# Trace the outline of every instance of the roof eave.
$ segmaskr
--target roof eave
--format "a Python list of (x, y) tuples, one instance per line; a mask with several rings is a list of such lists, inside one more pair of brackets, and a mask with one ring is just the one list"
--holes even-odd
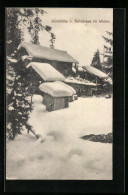
[(64, 62), (71, 63), (78, 63), (78, 61), (74, 61), (76, 60), (72, 61), (63, 60), (55, 59), (50, 58), (52, 59), (49, 58), (36, 56), (33, 55), (33, 58), (42, 59), (44, 59), (54, 61)]

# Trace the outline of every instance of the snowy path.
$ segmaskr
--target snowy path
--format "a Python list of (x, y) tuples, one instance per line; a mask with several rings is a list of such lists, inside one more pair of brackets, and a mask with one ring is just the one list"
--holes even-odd
[(42, 144), (30, 135), (23, 135), (19, 136), (12, 142), (7, 142), (7, 174), (8, 178), (25, 179), (73, 179), (96, 180), (112, 180), (112, 144), (97, 143), (84, 140), (80, 139), (81, 136), (91, 134), (106, 134), (112, 132), (112, 99), (98, 98), (80, 98), (76, 101), (70, 103), (68, 108), (61, 110), (51, 112), (47, 112), (44, 105), (42, 103), (42, 96), (34, 96), (34, 109), (30, 116), (30, 123), (38, 134), (39, 133), (47, 140)]

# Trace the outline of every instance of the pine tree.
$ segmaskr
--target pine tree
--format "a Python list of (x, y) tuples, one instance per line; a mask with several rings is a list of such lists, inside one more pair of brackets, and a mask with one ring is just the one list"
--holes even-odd
[[(113, 46), (113, 42), (112, 38), (109, 38), (102, 36), (106, 42), (110, 44), (112, 46)], [(109, 36), (113, 36), (113, 33), (106, 31), (106, 32)]]
[(108, 36), (109, 37), (106, 37), (102, 36), (106, 43), (107, 43), (111, 46), (108, 46), (104, 45), (104, 49), (105, 51), (103, 55), (104, 55), (104, 58), (106, 58), (106, 62), (104, 62), (105, 67), (104, 65), (103, 68), (103, 70), (110, 76), (112, 76), (112, 72), (113, 60), (113, 50), (112, 52), (113, 44), (113, 38), (112, 40), (113, 33), (111, 32), (106, 31), (106, 32)]
[(50, 47), (54, 49), (54, 44), (56, 37), (53, 33), (51, 33), (51, 37), (50, 42), (51, 42)]
[[(31, 37), (31, 43), (36, 44), (40, 44), (39, 41), (39, 33), (40, 31), (44, 31), (44, 30), (48, 32), (49, 33), (51, 38), (50, 39), (50, 47), (54, 48), (54, 44), (56, 37), (54, 33), (50, 31), (53, 29), (51, 27), (47, 25), (43, 25), (42, 22), (41, 18), (44, 14), (48, 13), (40, 8), (25, 8), (22, 12), (21, 17), (21, 21), (25, 24), (23, 25), (27, 26), (28, 32), (30, 33)], [(27, 19), (23, 18), (27, 16), (28, 17)]]
[(6, 34), (7, 32), (7, 37), (6, 35), (7, 39), (6, 44), (7, 54), (9, 57), (12, 53), (13, 55), (14, 50), (15, 52), (17, 48), (21, 41), (21, 29), (19, 28), (19, 24), (20, 22), (18, 18), (19, 16), (19, 9), (17, 8), (9, 8), (6, 10), (7, 20), (7, 26), (6, 30), (7, 28)]
[(51, 27), (47, 26), (42, 26), (40, 16), (39, 18), (39, 13), (44, 14), (45, 12), (41, 9), (35, 8), (29, 9), (31, 8), (8, 8), (7, 11), (7, 47), (7, 69), (7, 124), (7, 137), (12, 140), (14, 139), (17, 134), (21, 134), (22, 131), (25, 127), (28, 132), (30, 131), (32, 132), (38, 137), (35, 133), (35, 132), (32, 128), (28, 123), (29, 115), (30, 112), (32, 107), (30, 99), (35, 90), (33, 86), (36, 88), (37, 82), (36, 84), (36, 80), (33, 80), (34, 76), (30, 69), (27, 69), (24, 63), (20, 59), (19, 61), (15, 59), (15, 57), (17, 53), (17, 47), (19, 46), (20, 42), (24, 40), (24, 31), (22, 30), (23, 26), (24, 25), (25, 25), (28, 31), (28, 32), (32, 38), (32, 42), (36, 44), (39, 44), (39, 33), (41, 30), (45, 30), (49, 33), (51, 33)]
[(15, 64), (15, 77), (14, 81), (13, 88), (7, 100), (8, 104), (7, 115), (7, 123), (8, 121), (7, 130), (7, 135), (9, 139), (14, 139), (17, 134), (21, 134), (21, 132), (23, 129), (24, 126), (27, 130), (28, 132), (33, 129), (32, 128), (28, 123), (29, 113), (31, 109), (31, 103), (28, 98), (29, 98), (31, 94), (29, 93), (28, 89), (32, 82), (29, 77), (29, 73), (26, 68), (25, 66), (24, 68), (21, 62)]
[(100, 54), (98, 48), (97, 51), (96, 51), (92, 60), (91, 66), (92, 66), (98, 69), (101, 69)]

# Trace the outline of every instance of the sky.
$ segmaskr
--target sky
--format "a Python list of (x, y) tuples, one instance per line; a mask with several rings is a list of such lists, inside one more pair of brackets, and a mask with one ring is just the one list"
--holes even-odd
[[(95, 52), (96, 52), (98, 48), (101, 54), (103, 53), (103, 45), (109, 46), (111, 46), (106, 43), (102, 37), (103, 34), (106, 37), (108, 37), (107, 33), (106, 32), (106, 31), (113, 32), (113, 9), (111, 8), (41, 8), (47, 12), (43, 16), (41, 15), (40, 15), (42, 22), (43, 25), (47, 25), (52, 27), (51, 33), (52, 32), (56, 35), (56, 39), (54, 45), (56, 50), (57, 49), (58, 49), (66, 51), (74, 58), (78, 61), (80, 66), (86, 65), (90, 65)], [(39, 40), (41, 45), (49, 47), (50, 45), (50, 33), (49, 33), (44, 30), (39, 33)], [(30, 36), (29, 38), (27, 31), (24, 42), (29, 42), (30, 40)], [(101, 63), (103, 60), (103, 55), (100, 55)], [(104, 21), (106, 20), (109, 22), (98, 22), (102, 20)], [(80, 22), (78, 23), (74, 21), (81, 21), (81, 20), (85, 22)], [(95, 20), (97, 23), (92, 22)], [(24, 26), (24, 32), (26, 31)], [(64, 22), (65, 20), (69, 22)], [(63, 22), (57, 22), (60, 21), (60, 20)]]
[[(57, 49), (58, 49), (66, 51), (73, 57), (77, 60), (79, 61), (79, 65), (90, 65), (91, 62), (94, 55), (94, 54), (98, 48), (101, 53), (103, 53), (103, 44), (107, 45), (107, 44), (102, 37), (102, 35), (107, 36), (106, 31), (113, 32), (113, 9), (107, 8), (42, 8), (48, 13), (43, 15), (42, 19), (43, 23), (52, 27), (52, 31), (56, 36), (56, 40), (54, 45), (56, 50)], [(45, 46), (49, 46), (49, 40), (50, 38), (48, 33), (46, 32), (42, 32), (44, 33), (40, 33), (40, 44)], [(82, 20), (85, 22), (82, 22), (76, 23), (75, 20)], [(106, 20), (109, 22), (99, 22), (99, 20)], [(65, 20), (69, 22), (58, 22), (58, 20), (64, 21)], [(101, 57), (101, 62), (103, 61), (103, 57), (101, 54), (100, 59)], [(97, 20), (97, 23), (94, 23), (93, 20)], [(53, 20), (57, 22), (52, 22)], [(72, 21), (70, 24), (70, 20)]]

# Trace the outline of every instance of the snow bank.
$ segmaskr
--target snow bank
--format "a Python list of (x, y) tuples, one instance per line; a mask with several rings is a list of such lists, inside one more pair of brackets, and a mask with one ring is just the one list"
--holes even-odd
[(95, 134), (104, 134), (112, 132), (112, 99), (98, 98), (80, 98), (76, 101), (70, 103), (69, 108), (55, 111), (50, 113), (46, 111), (45, 107), (42, 103), (42, 96), (33, 96), (34, 104), (34, 109), (30, 116), (29, 122), (37, 132), (47, 139), (45, 142), (41, 143), (34, 137), (31, 134), (27, 135), (26, 134), (20, 135), (12, 142), (7, 142), (7, 171), (6, 169), (8, 180), (9, 178), (20, 179), (59, 179), (102, 180), (112, 180), (112, 144), (108, 144), (91, 142), (87, 140), (83, 140), (80, 138), (81, 136), (94, 133)]

